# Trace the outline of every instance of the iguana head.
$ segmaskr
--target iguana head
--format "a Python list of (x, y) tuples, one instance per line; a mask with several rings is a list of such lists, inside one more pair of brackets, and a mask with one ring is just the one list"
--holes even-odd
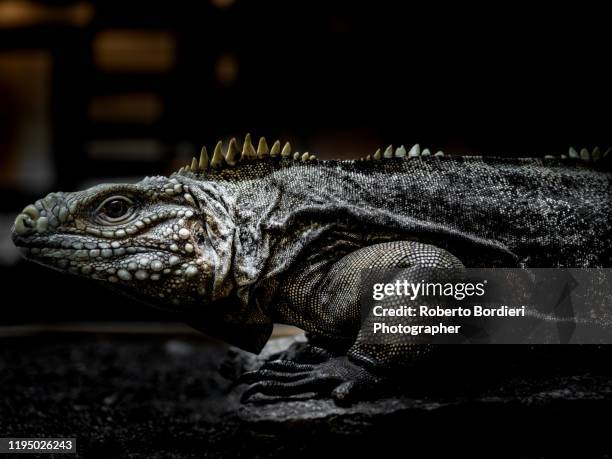
[[(247, 350), (258, 352), (266, 342), (272, 330), (272, 321), (250, 294), (251, 279), (235, 275), (235, 215), (228, 189), (215, 180), (205, 180), (201, 173), (212, 167), (230, 183), (243, 177), (252, 178), (248, 168), (234, 167), (239, 163), (269, 156), (276, 159), (313, 160), (314, 156), (307, 153), (291, 156), (291, 148), (287, 142), (281, 151), (279, 140), (269, 150), (263, 137), (256, 152), (247, 134), (241, 156), (235, 139), (231, 139), (225, 156), (219, 141), (210, 162), (204, 147), (198, 162), (194, 157), (191, 164), (171, 176), (147, 178), (136, 184), (107, 184), (72, 193), (53, 193), (25, 207), (17, 217), (13, 229), (13, 242), (22, 249), (26, 258), (54, 269), (99, 281), (154, 306), (182, 313), (182, 319), (199, 329)], [(248, 252), (243, 258), (250, 260)]]
[(70, 193), (52, 193), (28, 206), (17, 216), (13, 230), (13, 240), (23, 251), (26, 258), (49, 267), (109, 284), (132, 296), (138, 297), (157, 306), (183, 311), (213, 300), (227, 292), (227, 259), (222, 252), (231, 249), (227, 242), (227, 221), (219, 222), (213, 208), (203, 210), (205, 197), (176, 178), (155, 177), (146, 179), (137, 184), (104, 184), (83, 191)]

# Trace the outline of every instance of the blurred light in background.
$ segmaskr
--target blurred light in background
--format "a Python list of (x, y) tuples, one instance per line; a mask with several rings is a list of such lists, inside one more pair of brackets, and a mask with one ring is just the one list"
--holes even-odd
[(223, 9), (231, 7), (235, 2), (235, 0), (211, 0), (212, 5), (220, 9)]
[(93, 7), (90, 3), (84, 2), (77, 2), (71, 5), (62, 6), (58, 5), (51, 6), (25, 0), (2, 0), (0, 3), (0, 27), (29, 27), (48, 24), (65, 24), (77, 26), (84, 26), (90, 21), (93, 15)]
[(88, 108), (88, 116), (93, 122), (130, 123), (137, 123), (150, 124), (159, 119), (162, 114), (163, 108), (163, 103), (160, 97), (152, 93), (121, 93), (94, 97), (90, 100)]
[(45, 192), (55, 180), (50, 155), (50, 141), (51, 131), (49, 113), (51, 67), (52, 61), (49, 53), (42, 50), (28, 50), (26, 51), (0, 52), (0, 182), (6, 186), (37, 192)]
[(236, 80), (238, 76), (239, 66), (238, 60), (234, 55), (230, 54), (221, 55), (215, 64), (215, 71), (216, 77), (219, 83), (223, 86), (228, 87), (232, 85)]
[(164, 31), (146, 30), (105, 30), (99, 32), (94, 39), (93, 44), (95, 65), (102, 71), (113, 72), (157, 72), (161, 73), (170, 71), (175, 63), (176, 55), (175, 51), (176, 45), (175, 40), (171, 33)]
[(16, 264), (20, 258), (20, 253), (18, 248), (13, 245), (11, 238), (11, 228), (12, 228), (15, 216), (14, 214), (0, 214), (0, 267), (10, 267)]
[(161, 143), (154, 139), (127, 139), (123, 138), (118, 140), (94, 140), (88, 143), (87, 148), (88, 156), (93, 159), (113, 160), (122, 161), (158, 161), (163, 159), (164, 149)]

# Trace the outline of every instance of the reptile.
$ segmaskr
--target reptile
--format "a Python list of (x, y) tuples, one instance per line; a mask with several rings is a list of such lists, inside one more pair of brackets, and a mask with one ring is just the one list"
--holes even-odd
[(257, 370), (244, 374), (238, 382), (248, 384), (243, 401), (308, 394), (333, 397), (338, 402), (355, 400), (383, 385), (396, 368), (410, 368), (428, 359), (432, 346), (406, 339), (372, 343), (361, 316), (359, 301), (360, 271), (402, 268), (417, 280), (430, 268), (492, 267), (611, 267), (611, 208), (609, 160), (611, 151), (570, 149), (568, 154), (535, 158), (514, 158), (434, 154), (420, 146), (379, 149), (361, 160), (318, 160), (313, 154), (292, 152), (290, 143), (259, 141), (256, 147), (248, 134), (240, 147), (234, 137), (226, 147), (218, 141), (211, 156), (204, 147), (200, 156), (168, 177), (147, 177), (135, 184), (102, 184), (80, 192), (54, 192), (26, 207), (15, 219), (12, 238), (28, 259), (51, 268), (98, 281), (153, 306), (174, 312), (177, 318), (210, 335), (257, 354), (270, 337), (274, 322), (295, 325), (307, 332), (308, 343), (295, 345)]

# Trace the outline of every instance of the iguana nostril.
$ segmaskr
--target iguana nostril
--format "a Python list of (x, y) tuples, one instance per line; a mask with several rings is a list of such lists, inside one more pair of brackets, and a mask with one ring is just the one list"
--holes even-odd
[(33, 220), (37, 220), (38, 219), (40, 215), (39, 211), (35, 206), (30, 204), (23, 209), (22, 213), (28, 216)]
[(19, 235), (24, 235), (30, 233), (33, 229), (34, 224), (28, 215), (23, 214), (19, 214), (15, 221), (15, 232)]
[(39, 230), (39, 224), (41, 229), (46, 231), (44, 219), (40, 224), (40, 211), (34, 205), (30, 204), (24, 208), (20, 214), (16, 217), (15, 224), (15, 232), (19, 235), (25, 235), (35, 230)]

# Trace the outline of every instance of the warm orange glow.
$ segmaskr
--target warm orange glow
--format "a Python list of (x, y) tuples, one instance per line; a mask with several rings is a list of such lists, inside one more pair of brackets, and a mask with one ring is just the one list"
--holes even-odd
[(220, 9), (223, 9), (231, 7), (235, 2), (235, 0), (211, 0), (211, 4), (216, 7)]
[(235, 56), (229, 54), (225, 54), (220, 56), (215, 65), (215, 72), (217, 80), (224, 86), (230, 86), (234, 83), (238, 76), (239, 69), (239, 65), (238, 61)]
[(176, 45), (174, 36), (166, 31), (150, 30), (146, 31), (134, 30), (118, 30), (106, 30), (101, 32), (95, 37), (93, 45), (95, 63), (101, 70), (110, 71), (120, 71), (129, 72), (133, 71), (150, 72), (167, 72), (174, 66)]
[(0, 27), (5, 28), (31, 27), (43, 24), (56, 23), (78, 26), (84, 26), (89, 23), (94, 13), (94, 9), (91, 4), (84, 2), (80, 2), (70, 6), (49, 6), (36, 3), (25, 0), (5, 0), (0, 3)]
[(118, 94), (96, 97), (91, 100), (88, 107), (88, 112), (93, 121), (98, 122), (113, 122), (117, 123), (124, 122), (152, 123), (160, 118), (163, 108), (163, 103), (158, 95), (150, 93), (128, 93), (126, 94)]

